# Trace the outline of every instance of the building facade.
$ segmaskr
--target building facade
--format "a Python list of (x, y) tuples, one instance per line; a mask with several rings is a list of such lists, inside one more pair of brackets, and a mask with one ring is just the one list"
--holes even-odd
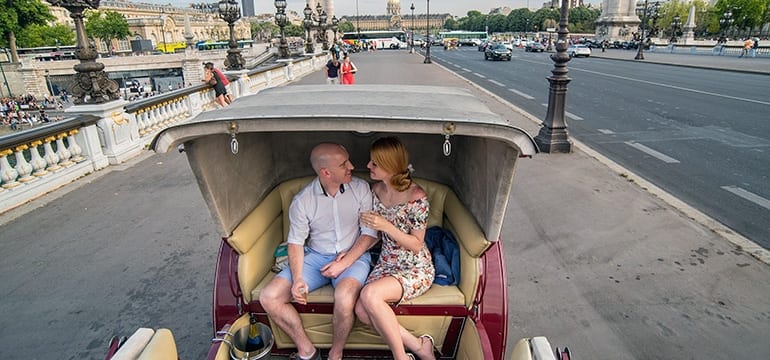
[[(130, 38), (123, 40), (113, 40), (113, 44), (107, 44), (103, 41), (97, 42), (97, 51), (106, 52), (113, 48), (118, 52), (131, 50), (130, 40), (151, 40), (154, 48), (160, 44), (185, 42), (185, 16), (189, 17), (190, 31), (194, 42), (201, 41), (224, 41), (229, 40), (229, 29), (227, 23), (218, 17), (216, 3), (199, 5), (195, 7), (185, 8), (180, 8), (169, 5), (162, 5), (142, 3), (123, 0), (107, 0), (101, 1), (98, 11), (114, 11), (123, 15), (127, 20), (131, 34)], [(250, 24), (242, 17), (235, 23), (234, 32), (236, 39), (252, 39)], [(74, 28), (74, 23), (66, 9), (49, 5), (52, 13), (56, 18), (55, 22), (67, 24)]]

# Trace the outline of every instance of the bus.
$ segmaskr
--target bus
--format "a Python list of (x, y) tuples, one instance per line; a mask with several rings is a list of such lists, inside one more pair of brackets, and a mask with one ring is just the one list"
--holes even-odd
[(343, 34), (342, 40), (346, 43), (354, 46), (360, 38), (361, 43), (367, 43), (374, 42), (374, 43), (378, 49), (404, 49), (407, 47), (406, 32), (401, 30), (396, 30), (394, 31), (371, 31), (351, 32), (347, 32)]
[(483, 31), (463, 31), (459, 31), (439, 32), (439, 36), (441, 39), (452, 38), (458, 39), (459, 43), (462, 45), (478, 45), (484, 41), (488, 39), (488, 34)]
[[(195, 45), (196, 49), (201, 51), (210, 50), (225, 49), (229, 49), (229, 41), (198, 41)], [(254, 41), (252, 40), (238, 40), (237, 42), (238, 48), (243, 48), (248, 46), (252, 46)]]
[(28, 48), (17, 48), (17, 54), (22, 58), (33, 58), (39, 61), (69, 60), (76, 59), (75, 52), (76, 48), (75, 44), (70, 46), (52, 46)]
[(186, 43), (184, 42), (170, 42), (164, 43), (162, 42), (157, 44), (156, 50), (166, 53), (168, 53), (183, 52), (186, 47)]

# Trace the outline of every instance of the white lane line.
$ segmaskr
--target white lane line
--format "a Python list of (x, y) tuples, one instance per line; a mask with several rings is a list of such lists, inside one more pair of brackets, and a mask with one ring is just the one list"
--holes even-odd
[(721, 188), (738, 196), (744, 199), (754, 203), (769, 210), (770, 210), (770, 200), (767, 199), (736, 186), (721, 186)]
[[(581, 117), (569, 112), (565, 111), (565, 114), (567, 117), (577, 121), (581, 121), (585, 119)], [(545, 107), (549, 106), (548, 105), (547, 103), (542, 103), (541, 105)]]
[(462, 68), (460, 65), (456, 64), (452, 65), (455, 66), (457, 68)]
[(615, 134), (614, 131), (607, 129), (597, 129), (600, 133), (608, 135), (613, 134)]
[(495, 80), (490, 80), (488, 81), (496, 85), (503, 87), (505, 87), (505, 85)]
[(527, 99), (532, 100), (535, 98), (527, 94), (511, 88), (508, 88), (508, 90), (518, 95)]
[(770, 105), (770, 102), (738, 97), (727, 95), (704, 91), (655, 82), (643, 80), (622, 76), (603, 73), (574, 67), (570, 67), (570, 70), (587, 72), (598, 75), (616, 78), (648, 84), (658, 86), (665, 87), (678, 90), (687, 91), (699, 94), (707, 95), (748, 102), (765, 105)]
[(476, 72), (472, 73), (477, 76), (482, 78), (486, 78), (487, 77), (483, 75)]
[(574, 120), (581, 121), (585, 119), (583, 118), (578, 116), (572, 113), (565, 111), (566, 116)]
[(630, 141), (627, 141), (624, 143), (636, 149), (667, 163), (680, 163), (680, 161), (666, 155), (648, 147), (644, 145)]
[(471, 70), (467, 68), (462, 67), (464, 68), (461, 69), (467, 72), (471, 72)]

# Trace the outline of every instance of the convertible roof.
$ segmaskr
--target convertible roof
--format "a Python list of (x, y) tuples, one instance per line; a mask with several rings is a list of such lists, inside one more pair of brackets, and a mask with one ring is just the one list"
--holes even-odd
[[(365, 85), (343, 86), (318, 85), (292, 86), (264, 90), (257, 95), (241, 98), (228, 107), (202, 113), (193, 120), (161, 131), (152, 142), (151, 148), (161, 153), (183, 145), (204, 197), (227, 236), (276, 184), (289, 179), (313, 174), (308, 158), (313, 145), (323, 141), (336, 141), (348, 147), (353, 164), (363, 171), (368, 160), (369, 145), (378, 137), (392, 135), (400, 137), (408, 146), (416, 172), (415, 176), (441, 182), (451, 186), (476, 218), (490, 241), (496, 241), (499, 236), (517, 158), (537, 153), (536, 145), (530, 136), (490, 111), (481, 101), (465, 89), (429, 86), (397, 85)], [(236, 154), (231, 146), (234, 138), (239, 146)]]

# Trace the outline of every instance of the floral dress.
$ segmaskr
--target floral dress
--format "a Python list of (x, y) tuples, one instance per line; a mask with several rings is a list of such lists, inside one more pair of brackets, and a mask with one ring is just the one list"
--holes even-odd
[[(429, 289), (434, 279), (435, 271), (430, 252), (424, 244), (417, 254), (402, 247), (385, 233), (380, 232), (380, 237), (382, 241), (382, 246), (379, 260), (368, 278), (367, 283), (389, 276), (393, 277), (401, 283), (403, 291), (401, 299), (398, 303), (411, 299), (420, 295)], [(426, 229), (429, 212), (429, 203), (427, 197), (388, 207), (384, 206), (376, 196), (374, 196), (373, 209), (380, 215), (384, 217), (404, 233), (410, 234), (412, 230), (419, 230)]]

